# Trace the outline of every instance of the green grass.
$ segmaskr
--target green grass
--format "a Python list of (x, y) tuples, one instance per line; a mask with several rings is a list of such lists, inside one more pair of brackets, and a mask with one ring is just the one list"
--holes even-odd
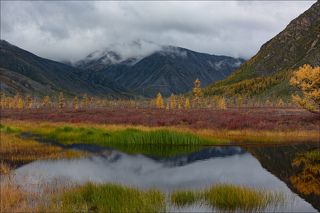
[(123, 130), (111, 131), (104, 130), (96, 128), (89, 128), (75, 127), (65, 126), (63, 127), (53, 128), (34, 130), (31, 132), (40, 135), (43, 139), (55, 140), (64, 144), (81, 143), (85, 143), (103, 145), (107, 146), (114, 145), (173, 145), (206, 145), (213, 144), (216, 142), (213, 140), (205, 139), (195, 135), (188, 133), (181, 133), (164, 129), (148, 131), (143, 131), (141, 130), (128, 128)]
[(193, 191), (175, 191), (170, 195), (170, 199), (172, 203), (180, 207), (183, 206), (191, 205), (201, 200), (201, 195), (199, 192)]
[(57, 210), (60, 212), (165, 212), (165, 195), (157, 190), (153, 190), (143, 191), (133, 188), (118, 185), (110, 184), (96, 185), (88, 183), (88, 184), (78, 187), (63, 193), (61, 196), (54, 199), (52, 209)]
[(199, 151), (204, 147), (194, 145), (190, 146), (184, 145), (154, 145), (132, 145), (128, 146), (123, 144), (113, 144), (112, 147), (120, 151), (130, 154), (141, 154), (153, 157), (157, 157), (166, 158), (173, 157), (179, 155), (189, 154), (195, 152)]
[(269, 206), (273, 206), (274, 207), (285, 204), (285, 196), (281, 193), (264, 191), (266, 190), (247, 188), (249, 187), (240, 186), (229, 184), (218, 184), (202, 191), (178, 191), (174, 192), (170, 195), (170, 199), (172, 203), (179, 207), (193, 204), (197, 202), (202, 202), (208, 204), (211, 208), (226, 211), (261, 211), (265, 209)]
[(148, 130), (143, 130), (132, 128), (126, 128), (118, 130), (109, 130), (97, 128), (85, 127), (62, 126), (62, 127), (51, 126), (31, 127), (33, 128), (25, 127), (21, 130), (14, 126), (7, 126), (1, 125), (0, 128), (1, 132), (18, 134), (26, 132), (31, 134), (34, 139), (39, 139), (52, 140), (62, 144), (68, 145), (80, 143), (91, 144), (115, 148), (116, 149), (131, 154), (142, 154), (157, 157), (172, 157), (178, 155), (187, 154), (201, 150), (203, 145), (220, 144), (228, 140), (208, 139), (189, 133), (185, 133), (167, 130), (168, 129)]
[(14, 133), (21, 133), (21, 130), (19, 128), (6, 126), (2, 124), (0, 124), (0, 132), (9, 133), (7, 134)]
[(260, 211), (266, 208), (271, 204), (277, 204), (283, 202), (282, 195), (278, 193), (273, 193), (262, 190), (257, 190), (241, 186), (232, 185), (228, 184), (222, 184), (220, 185), (216, 185), (212, 187), (204, 193), (205, 200), (207, 201), (210, 206), (217, 208), (221, 210), (232, 211), (238, 210), (245, 211)]

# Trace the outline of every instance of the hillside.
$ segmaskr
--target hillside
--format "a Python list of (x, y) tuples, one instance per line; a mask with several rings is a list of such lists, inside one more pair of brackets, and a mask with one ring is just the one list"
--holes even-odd
[(154, 97), (159, 90), (164, 96), (168, 96), (172, 93), (179, 94), (191, 91), (194, 81), (199, 77), (203, 87), (218, 80), (223, 79), (229, 75), (243, 63), (243, 59), (229, 57), (227, 56), (219, 56), (195, 52), (184, 48), (169, 46), (165, 46), (160, 50), (153, 53), (142, 58), (134, 58), (124, 59), (117, 53), (110, 51), (106, 51), (98, 57), (94, 58), (92, 54), (75, 64), (79, 68), (92, 70), (86, 77), (90, 79), (104, 85), (107, 79), (113, 79), (119, 85), (129, 90), (146, 97)]
[(288, 26), (281, 32), (262, 46), (257, 54), (245, 63), (235, 72), (229, 77), (222, 81), (220, 81), (205, 88), (205, 95), (217, 95), (232, 96), (238, 94), (249, 96), (268, 97), (289, 97), (293, 90), (288, 83), (291, 71), (299, 67), (304, 64), (309, 64), (313, 66), (320, 66), (320, 2), (318, 1), (313, 6), (298, 17), (290, 22)]
[(1, 92), (9, 94), (14, 94), (18, 92), (22, 94), (29, 94), (42, 96), (47, 94), (50, 95), (61, 91), (66, 93), (68, 95), (79, 95), (85, 93), (93, 95), (118, 97), (119, 96), (123, 96), (124, 89), (115, 84), (110, 81), (103, 85), (99, 85), (82, 78), (81, 75), (82, 70), (54, 61), (39, 57), (29, 52), (15, 46), (1, 39), (0, 44), (0, 64), (1, 76), (0, 74)]

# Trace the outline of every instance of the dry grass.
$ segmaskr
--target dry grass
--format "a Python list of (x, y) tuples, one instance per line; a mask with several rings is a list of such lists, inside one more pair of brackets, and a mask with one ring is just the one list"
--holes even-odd
[(1, 130), (0, 153), (0, 174), (4, 174), (9, 173), (11, 167), (12, 167), (34, 161), (34, 160), (45, 159), (73, 158), (78, 157), (85, 155), (85, 153), (80, 152), (76, 151), (64, 150), (62, 148), (54, 146), (42, 144), (30, 139), (23, 139), (16, 135), (12, 133), (8, 133)]
[(20, 187), (13, 182), (9, 180), (4, 181), (3, 179), (0, 184), (0, 212), (6, 213), (9, 212), (29, 212), (33, 211), (31, 209), (28, 205), (28, 197), (27, 193), (23, 192)]

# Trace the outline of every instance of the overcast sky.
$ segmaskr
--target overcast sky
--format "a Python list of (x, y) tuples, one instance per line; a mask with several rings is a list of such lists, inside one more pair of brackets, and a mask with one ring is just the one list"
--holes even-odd
[(252, 56), (259, 50), (260, 46), (281, 31), (290, 21), (309, 8), (316, 1), (266, 1), (262, 2), (258, 1), (239, 2), (225, 1), (184, 2), (180, 1), (159, 2), (155, 1), (149, 2), (114, 2), (100, 1), (96, 2), (82, 1), (61, 1), (57, 2), (25, 1), (1, 1), (1, 38), (6, 40), (18, 46), (41, 56), (56, 60), (78, 60), (93, 51), (107, 48), (121, 50), (122, 54), (147, 53), (156, 49), (160, 45), (171, 45), (183, 47), (197, 51), (206, 53), (248, 58)]

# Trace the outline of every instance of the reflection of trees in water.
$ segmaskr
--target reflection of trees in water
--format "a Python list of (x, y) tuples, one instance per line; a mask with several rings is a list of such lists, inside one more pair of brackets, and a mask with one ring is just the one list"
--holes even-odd
[(320, 196), (320, 150), (313, 150), (311, 151), (299, 153), (292, 161), (292, 166), (299, 169), (299, 172), (289, 178), (291, 182), (298, 191), (306, 195), (314, 194), (318, 196)]
[(318, 210), (320, 211), (320, 197), (319, 193), (320, 185), (320, 170), (319, 151), (320, 153), (319, 145), (310, 143), (306, 143), (302, 144), (298, 144), (278, 146), (254, 147), (247, 147), (246, 150), (250, 152), (254, 157), (258, 159), (262, 166), (274, 175), (287, 184), (290, 189), (311, 204)]

